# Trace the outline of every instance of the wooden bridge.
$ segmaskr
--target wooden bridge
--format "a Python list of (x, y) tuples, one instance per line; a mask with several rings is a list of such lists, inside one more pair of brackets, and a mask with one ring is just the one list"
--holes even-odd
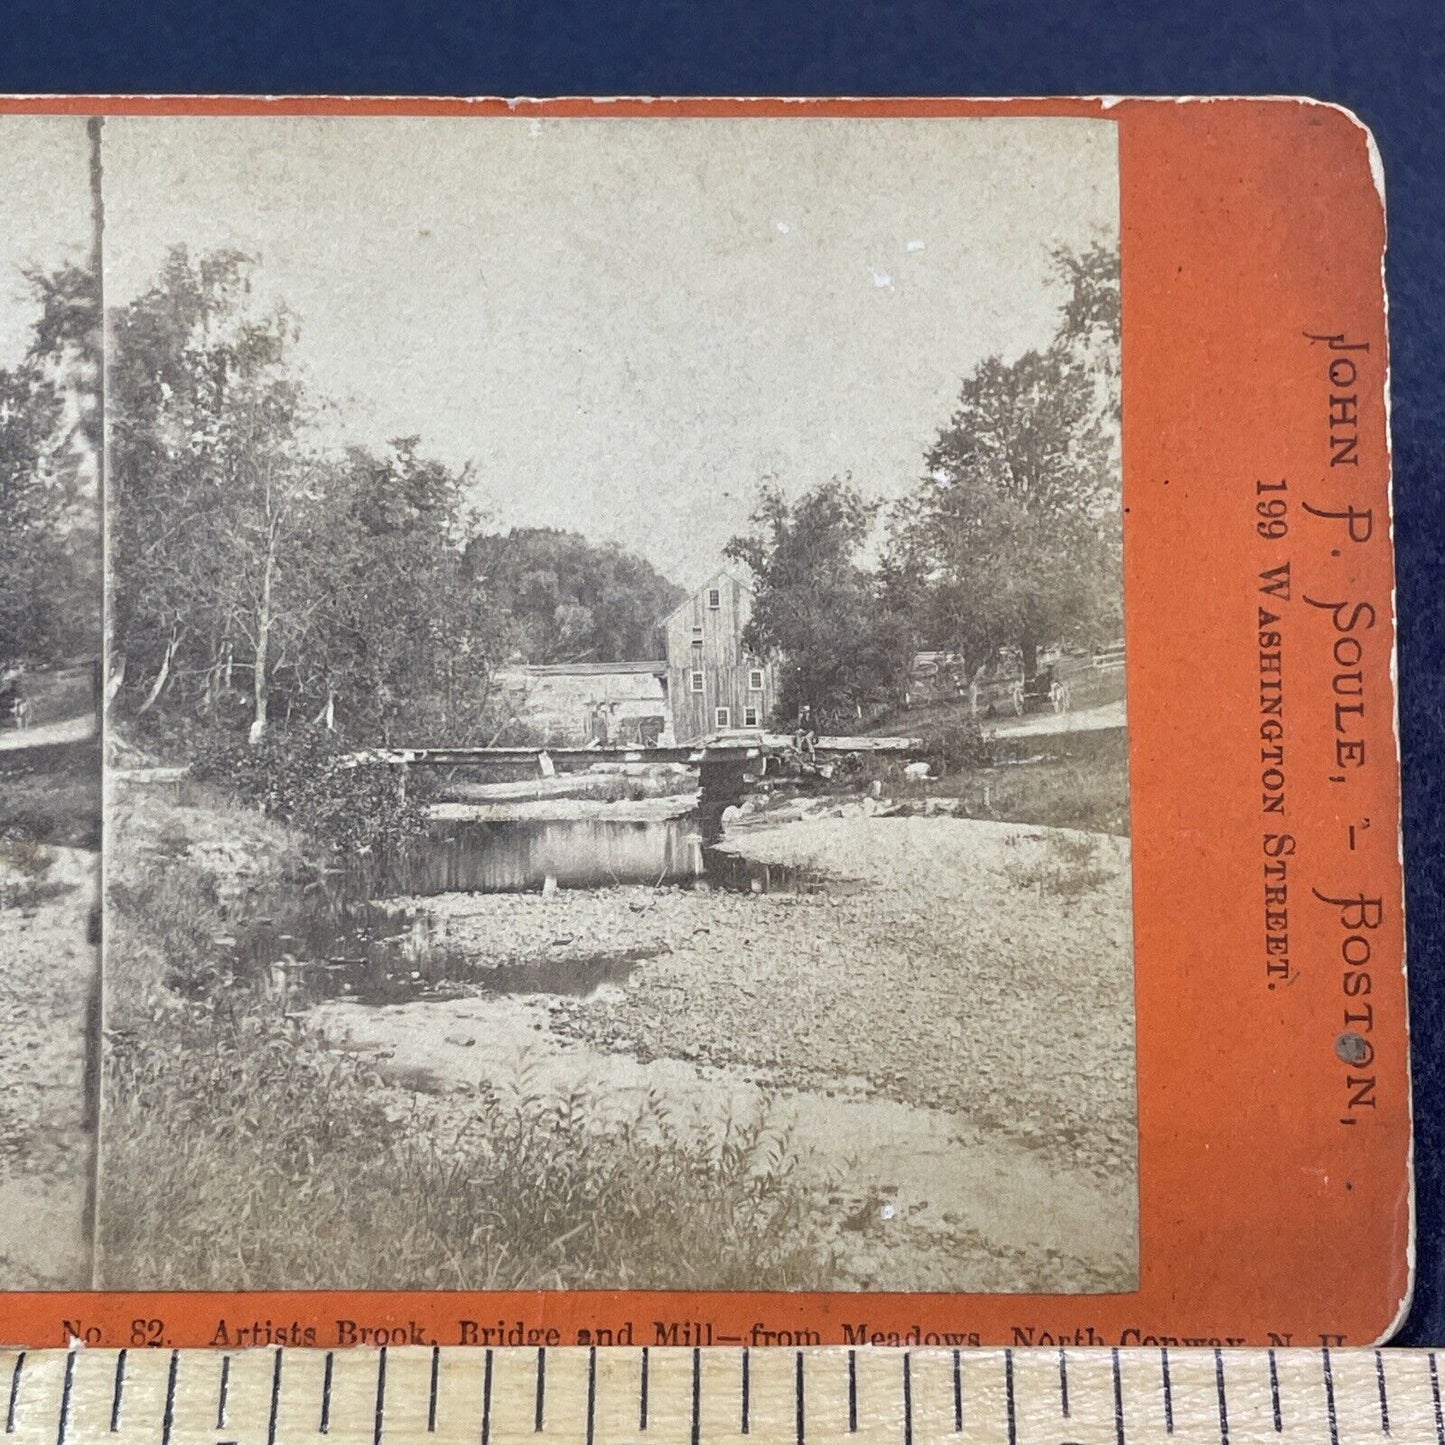
[[(791, 735), (754, 733), (708, 737), (690, 745), (649, 747), (620, 746), (371, 748), (351, 755), (353, 765), (449, 768), (492, 765), (535, 766), (541, 773), (559, 769), (576, 772), (599, 763), (632, 764), (736, 765), (762, 757), (794, 755), (798, 752)], [(916, 737), (819, 737), (813, 751), (824, 758), (862, 752), (899, 758), (918, 754), (924, 746)]]

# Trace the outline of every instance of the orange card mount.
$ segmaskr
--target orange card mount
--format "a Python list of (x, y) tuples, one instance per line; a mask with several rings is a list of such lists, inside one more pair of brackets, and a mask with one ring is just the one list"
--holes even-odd
[[(1311, 100), (493, 100), (73, 97), (4, 102), (7, 258), (27, 268), (2, 320), (16, 457), (67, 487), (65, 512), (27, 511), (28, 565), (70, 631), (16, 613), (0, 764), (20, 762), (53, 817), (6, 843), (3, 996), (34, 1036), (2, 1069), (15, 1144), (0, 1157), (2, 1340), (19, 1345), (1273, 1345), (1364, 1344), (1387, 1336), (1409, 1302), (1412, 1260), (1411, 1146), (1395, 697), (1383, 180), (1372, 137), (1347, 111)], [(101, 959), (81, 945), (96, 841), (90, 690), (60, 664), (93, 652), (104, 705)], [(27, 954), (22, 936), (60, 947), (65, 976)]]

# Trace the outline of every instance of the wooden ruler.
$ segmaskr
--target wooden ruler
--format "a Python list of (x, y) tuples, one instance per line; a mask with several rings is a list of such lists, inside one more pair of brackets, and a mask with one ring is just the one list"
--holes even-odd
[(1434, 1352), (1399, 1350), (998, 1349), (986, 1350), (575, 1348), (529, 1349), (171, 1350), (0, 1351), (0, 1403), (5, 1407), (4, 1445), (286, 1445), (299, 1441), (346, 1445), (507, 1445), (556, 1441), (577, 1445), (697, 1445), (721, 1440), (743, 1445), (806, 1445), (810, 1442), (959, 1442), (963, 1445), (1241, 1445), (1247, 1442), (1330, 1445), (1388, 1441), (1400, 1445), (1445, 1445), (1439, 1369)]

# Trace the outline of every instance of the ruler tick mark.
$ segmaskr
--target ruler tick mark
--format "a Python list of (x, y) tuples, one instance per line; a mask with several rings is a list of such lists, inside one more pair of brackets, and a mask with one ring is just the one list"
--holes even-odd
[(436, 1427), (440, 1361), (440, 1346), (433, 1345), (432, 1350), (427, 1429), (428, 1433), (435, 1433)]
[(645, 1432), (648, 1427), (649, 1363), (649, 1348), (644, 1346), (641, 1352), (640, 1380), (639, 1415), (639, 1432)]
[(534, 1433), (539, 1433), (543, 1430), (544, 1422), (545, 1397), (546, 1357), (546, 1346), (537, 1348), (537, 1371), (534, 1420)]
[(1428, 1361), (1429, 1376), (1433, 1405), (1437, 1445), (1445, 1445), (1445, 1414), (1442, 1414), (1442, 1406), (1436, 1353), (1432, 1351), (1427, 1355)]
[(701, 1350), (695, 1346), (692, 1357), (691, 1425), (690, 1434), (692, 1445), (699, 1445), (700, 1439)]
[(329, 1434), (334, 1362), (334, 1352), (328, 1351), (325, 1356), (320, 1421), (318, 1428), (320, 1434)]
[[(161, 1445), (168, 1445), (173, 1431), (175, 1396), (179, 1362), (179, 1350), (172, 1349), (170, 1357), (163, 1414), (161, 1441)], [(279, 1371), (280, 1354), (278, 1349), (277, 1356), (277, 1367)], [(269, 1438), (274, 1439), (274, 1433)]]
[(1277, 1433), (1283, 1433), (1283, 1425), (1278, 1373), (1275, 1350), (1271, 1348), (1268, 1352), (1268, 1358), (1274, 1429)]
[(489, 1445), (490, 1435), (493, 1368), (493, 1350), (489, 1348), (485, 1352), (481, 1441), (481, 1445)]
[(911, 1353), (905, 1351), (903, 1359), (904, 1432), (905, 1445), (913, 1445)]
[(1215, 1348), (1214, 1352), (1217, 1398), (1219, 1417), (1219, 1426), (1221, 1445), (1229, 1445), (1229, 1430), (1223, 1357), (1221, 1349)]
[(231, 1358), (229, 1354), (224, 1354), (222, 1358), (218, 1396), (216, 1429), (220, 1431), (226, 1429), (229, 1378)]
[(1322, 1368), (1331, 1445), (1338, 1445), (1338, 1423), (1330, 1351), (1328, 1347), (1322, 1347)]
[(1005, 1350), (1005, 1384), (1008, 1440), (1010, 1445), (1016, 1445), (1017, 1437), (1016, 1407), (1014, 1383), (1014, 1369), (1013, 1352), (1011, 1348)]
[(961, 1352), (957, 1348), (953, 1352), (954, 1432), (961, 1433), (963, 1428), (963, 1402)]
[(1383, 1354), (1377, 1348), (1374, 1352), (1382, 1434), (1388, 1437), (1391, 1432)]
[(1070, 1418), (1070, 1407), (1068, 1387), (1067, 1362), (1065, 1349), (1061, 1346), (1059, 1350), (1059, 1363), (1061, 1410), (1062, 1416), (1066, 1419)]
[(11, 1377), (5, 1427), (5, 1433), (14, 1433), (22, 1370), (26, 1357), (26, 1351), (21, 1351), (16, 1358)]
[(1168, 1349), (1165, 1347), (1161, 1349), (1161, 1369), (1164, 1411), (1166, 1434), (1172, 1435), (1174, 1431), (1172, 1388)]
[(1116, 1445), (1125, 1445), (1125, 1430), (1120, 1359), (1118, 1348), (1112, 1348), (1111, 1353), (1111, 1364), (1114, 1404), (1114, 1418)]
[(110, 1420), (110, 1432), (115, 1433), (119, 1430), (121, 1405), (126, 1371), (127, 1350), (122, 1348), (117, 1355)]
[(802, 1351), (798, 1350), (795, 1355), (796, 1438), (797, 1445), (804, 1445), (805, 1437), (805, 1404), (804, 1363)]
[(586, 1445), (594, 1445), (596, 1396), (596, 1346), (589, 1348), (588, 1371), (588, 1381), (586, 1427)]
[(750, 1356), (748, 1347), (744, 1347), (742, 1354), (741, 1369), (741, 1431), (742, 1435), (748, 1435), (750, 1430)]
[(283, 1355), (281, 1349), (277, 1348), (275, 1354), (267, 1433), (267, 1445), (275, 1445), (278, 1419), (280, 1389), (283, 1365)]
[(382, 1346), (378, 1354), (378, 1365), (374, 1420), (373, 1445), (380, 1445), (384, 1431), (387, 1354), (387, 1346)]
[(856, 1365), (856, 1351), (851, 1349), (848, 1352), (848, 1429), (850, 1433), (857, 1433), (857, 1388)]
[(67, 1351), (57, 1436), (57, 1445), (65, 1445), (68, 1428), (76, 1353), (75, 1349), (71, 1348)]

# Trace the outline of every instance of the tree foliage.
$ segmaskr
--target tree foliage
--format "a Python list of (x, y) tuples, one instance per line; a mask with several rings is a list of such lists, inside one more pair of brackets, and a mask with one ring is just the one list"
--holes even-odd
[(42, 663), (97, 654), (100, 646), (101, 571), (99, 546), (98, 475), (100, 345), (98, 285), (93, 270), (67, 262), (52, 270), (33, 268), (25, 273), (38, 309), (26, 355), (12, 368), (0, 369), (0, 662)]
[(898, 698), (911, 662), (911, 638), (906, 621), (891, 608), (880, 578), (861, 564), (860, 556), (874, 525), (879, 505), (866, 501), (851, 481), (834, 479), (816, 486), (791, 503), (776, 486), (764, 485), (751, 518), (751, 532), (730, 539), (725, 554), (749, 566), (757, 585), (752, 616), (742, 642), (754, 655), (781, 657), (777, 721), (787, 723), (807, 704), (824, 730), (844, 731)]
[(352, 740), (473, 743), (489, 740), (497, 728), (494, 674), (512, 656), (543, 662), (580, 655), (614, 661), (655, 647), (655, 623), (681, 593), (640, 559), (567, 533), (532, 531), (488, 538), (465, 502), (470, 476), (423, 455), (419, 437), (397, 438), (382, 447), (324, 446), (293, 358), (300, 325), (285, 308), (260, 309), (252, 297), (253, 258), (231, 250), (194, 257), (176, 247), (152, 287), (113, 315), (111, 381), (112, 626), (119, 713), (162, 731), (191, 726), (245, 733), (258, 744), (276, 722), (343, 728)]
[(1116, 253), (1097, 246), (1079, 257), (1059, 252), (1055, 264), (1069, 291), (1052, 345), (1008, 361), (990, 356), (964, 382), (955, 411), (926, 454), (923, 481), (901, 509), (887, 570), (896, 596), (905, 600), (925, 637), (978, 663), (1006, 644), (1019, 649), (1026, 674), (1032, 675), (1040, 646), (1061, 640), (1112, 637), (1121, 626), (1122, 530), (1118, 458), (1118, 270)]
[(401, 439), (379, 454), (355, 447), (336, 457), (318, 445), (311, 431), (311, 405), (288, 360), (298, 325), (285, 310), (258, 312), (250, 303), (251, 260), (233, 251), (193, 259), (177, 248), (154, 286), (115, 316), (112, 385), (113, 618), (124, 709), (140, 717), (156, 706), (222, 725), (244, 722), (254, 742), (277, 717), (310, 716), (332, 725), (340, 715), (358, 736), (388, 736), (403, 698), (418, 710), (417, 726), (470, 726), (486, 695), (476, 676), (494, 666), (501, 652), (462, 573), (462, 477), (418, 455), (416, 439)]
[(659, 657), (662, 644), (659, 623), (686, 594), (643, 559), (612, 543), (596, 544), (576, 533), (544, 528), (527, 528), (472, 539), (467, 549), (467, 566), (493, 596), (505, 600), (515, 629), (518, 649), (530, 662), (547, 663), (582, 660), (606, 662)]

